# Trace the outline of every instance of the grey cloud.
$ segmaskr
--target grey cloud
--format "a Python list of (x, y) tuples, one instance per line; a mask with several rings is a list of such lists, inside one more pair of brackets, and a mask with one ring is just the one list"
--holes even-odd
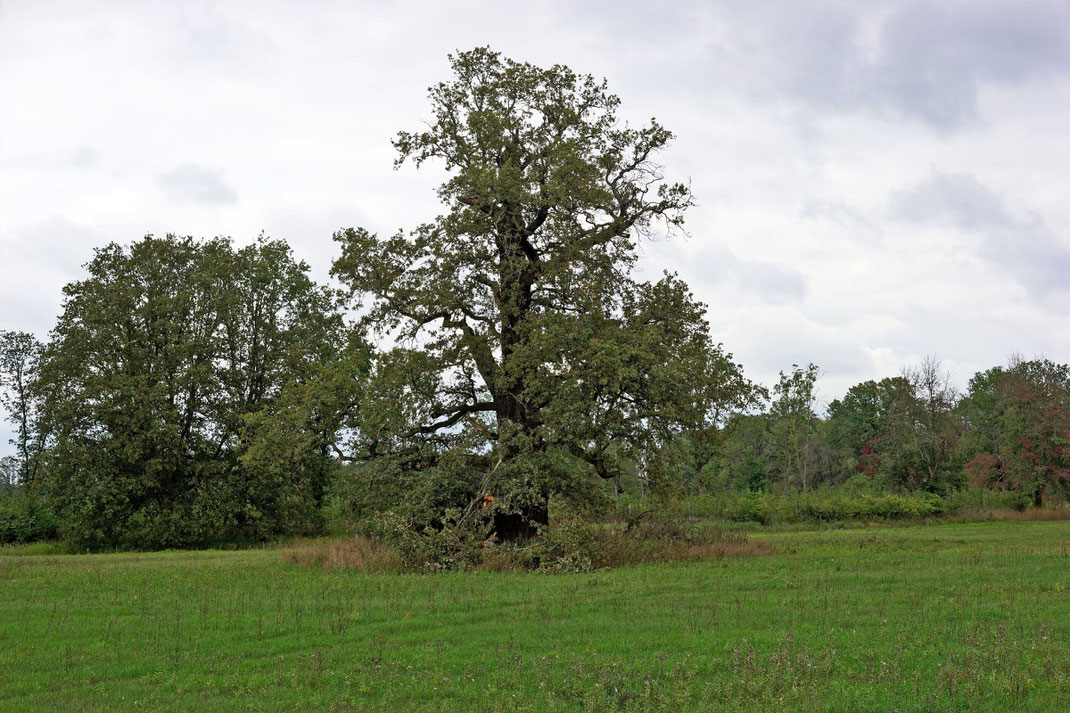
[(771, 36), (763, 39), (762, 46), (772, 48), (777, 55), (776, 82), (780, 90), (815, 105), (837, 109), (853, 108), (862, 89), (863, 75), (863, 55), (857, 39), (860, 28), (860, 16), (844, 7), (825, 5), (818, 7), (806, 7), (790, 4), (786, 6), (765, 7), (766, 12), (758, 17)]
[(881, 30), (879, 59), (871, 69), (873, 90), (904, 114), (913, 115), (939, 129), (952, 129), (977, 119), (977, 97), (980, 84), (987, 82), (1010, 84), (1050, 75), (1066, 75), (1070, 69), (1070, 7), (1066, 3), (1043, 0), (1009, 3), (998, 0), (964, 2), (913, 2), (902, 5), (887, 19)]
[(790, 368), (791, 363), (805, 364), (811, 362), (817, 364), (825, 374), (842, 378), (859, 376), (873, 372), (873, 358), (848, 331), (817, 324), (800, 316), (785, 313), (779, 315), (765, 314), (759, 322), (738, 325), (732, 332), (734, 350), (748, 368), (762, 374), (772, 374)]
[(85, 145), (81, 145), (66, 156), (66, 163), (74, 168), (85, 169), (96, 166), (99, 161), (99, 154), (93, 149)]
[(874, 240), (882, 237), (882, 230), (870, 220), (863, 212), (843, 201), (813, 200), (803, 205), (799, 216), (807, 220), (831, 222), (847, 231), (854, 237), (859, 239)]
[(102, 246), (107, 242), (106, 238), (96, 231), (59, 216), (52, 216), (46, 220), (20, 227), (0, 227), (0, 324), (3, 328), (30, 331), (43, 338), (51, 328), (58, 314), (64, 285), (80, 277), (82, 265), (92, 258), (94, 249)]
[[(264, 232), (271, 237), (284, 239), (292, 246), (297, 254), (311, 265), (314, 277), (321, 281), (327, 281), (333, 260), (337, 258), (337, 245), (330, 239), (334, 233), (349, 227), (365, 227), (376, 233), (377, 229), (366, 215), (356, 208), (337, 205), (312, 210), (280, 201), (268, 211), (263, 221)], [(392, 229), (383, 229), (380, 234), (390, 233)]]
[(893, 217), (917, 223), (940, 221), (951, 224), (963, 230), (998, 229), (1011, 227), (1020, 222), (1013, 217), (999, 194), (970, 175), (934, 172), (928, 179), (908, 188), (892, 192), (890, 204)]
[(241, 71), (254, 74), (270, 73), (276, 69), (283, 54), (282, 48), (267, 34), (237, 20), (212, 3), (194, 4), (181, 5), (180, 18), (176, 28), (173, 58), (178, 66), (188, 66), (191, 61), (225, 68), (229, 72)]
[(107, 243), (106, 237), (94, 229), (67, 219), (59, 215), (53, 215), (42, 221), (13, 229), (7, 229), (10, 233), (0, 245), (0, 253), (5, 261), (24, 261), (38, 267), (47, 267), (74, 274), (93, 256), (93, 250)]
[(765, 261), (740, 258), (728, 249), (718, 248), (706, 252), (700, 257), (700, 264), (708, 266), (707, 278), (721, 286), (725, 283), (731, 283), (736, 289), (758, 296), (763, 303), (774, 304), (796, 303), (803, 300), (807, 292), (808, 280), (805, 274), (790, 266)]
[(158, 178), (158, 184), (172, 199), (182, 202), (213, 205), (231, 204), (237, 202), (237, 195), (233, 188), (226, 183), (219, 172), (193, 164), (184, 164)]
[(970, 175), (936, 173), (914, 186), (892, 193), (890, 204), (892, 216), (905, 221), (921, 224), (927, 223), (948, 226), (980, 236), (978, 255), (996, 267), (1010, 271), (1028, 291), (1037, 294), (1070, 289), (1070, 246), (1050, 229), (1042, 217), (1034, 213), (1017, 213), (1010, 208), (1002, 196)]
[(884, 116), (916, 119), (943, 133), (978, 121), (978, 93), (984, 84), (1014, 85), (1045, 78), (1070, 76), (1070, 4), (1049, 0), (1023, 0), (1012, 4), (998, 0), (917, 0), (880, 6), (876, 3), (823, 3), (816, 6), (794, 2), (747, 4), (731, 10), (739, 34), (730, 40), (711, 43), (708, 73), (721, 81), (734, 79), (718, 69), (726, 65), (747, 67), (742, 83), (746, 91), (779, 102), (787, 96), (819, 110), (841, 112), (871, 111)]
[(606, 37), (628, 37), (629, 41), (674, 40), (679, 37), (681, 28), (693, 26), (699, 15), (699, 6), (687, 3), (669, 3), (654, 10), (647, 0), (617, 0), (610, 5), (603, 5), (597, 2), (565, 3), (560, 9), (576, 22), (596, 25)]

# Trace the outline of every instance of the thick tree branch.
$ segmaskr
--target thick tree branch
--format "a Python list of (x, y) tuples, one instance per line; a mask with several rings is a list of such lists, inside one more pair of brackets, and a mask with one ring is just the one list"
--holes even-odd
[(448, 417), (425, 426), (419, 427), (409, 432), (409, 436), (424, 434), (430, 434), (440, 430), (454, 425), (467, 415), (472, 413), (483, 412), (492, 412), (496, 410), (496, 404), (492, 401), (482, 401), (459, 407), (452, 411)]

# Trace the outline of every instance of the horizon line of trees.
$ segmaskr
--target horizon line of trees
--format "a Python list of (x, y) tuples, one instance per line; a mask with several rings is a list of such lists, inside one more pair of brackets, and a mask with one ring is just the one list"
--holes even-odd
[(892, 377), (863, 381), (829, 404), (823, 416), (815, 411), (815, 388), (820, 370), (813, 364), (781, 374), (770, 399), (760, 409), (731, 415), (720, 435), (718, 453), (699, 468), (691, 468), (684, 480), (692, 493), (719, 487), (757, 491), (794, 486), (803, 491), (825, 485), (837, 485), (861, 476), (888, 491), (923, 491), (942, 495), (961, 488), (983, 488), (1018, 492), (1036, 507), (1050, 498), (1065, 498), (1070, 492), (1070, 366), (1040, 357), (1030, 360), (1013, 355), (1006, 366), (996, 366), (973, 375), (964, 394), (953, 388), (950, 374), (934, 356)]
[[(99, 248), (85, 278), (64, 288), (64, 310), (45, 345), (26, 332), (0, 331), (0, 399), (14, 428), (15, 455), (1, 459), (7, 490), (19, 486), (55, 512), (67, 540), (90, 546), (179, 546), (212, 541), (262, 539), (282, 533), (313, 533), (322, 529), (327, 508), (357, 517), (388, 510), (405, 513), (416, 526), (436, 522), (450, 506), (464, 505), (486, 474), (479, 452), (456, 451), (430, 471), (406, 470), (395, 460), (352, 456), (362, 430), (376, 429), (376, 441), (384, 441), (390, 404), (416, 406), (390, 373), (401, 346), (378, 354), (345, 318), (346, 295), (314, 283), (284, 241), (265, 238), (238, 250), (226, 239), (198, 240), (170, 236)], [(816, 387), (820, 372), (815, 364), (784, 371), (771, 390), (751, 382), (717, 346), (720, 392), (705, 395), (713, 414), (702, 428), (678, 429), (657, 442), (655, 458), (643, 460), (608, 442), (599, 475), (559, 450), (557, 465), (592, 483), (587, 502), (634, 488), (661, 494), (737, 491), (813, 490), (863, 477), (887, 492), (922, 491), (943, 495), (963, 487), (1013, 491), (1035, 506), (1070, 494), (1070, 365), (1019, 357), (974, 375), (964, 393), (957, 393), (941, 364), (933, 357), (892, 377), (860, 382), (818, 413)], [(462, 441), (485, 428), (470, 417), (447, 426), (448, 436)]]
[(356, 518), (391, 511), (410, 533), (447, 532), (476, 546), (493, 532), (502, 540), (527, 540), (548, 526), (550, 499), (595, 511), (633, 478), (664, 495), (700, 488), (812, 488), (860, 473), (888, 488), (941, 492), (967, 484), (1018, 489), (1037, 502), (1067, 490), (1070, 457), (1066, 366), (1041, 360), (1015, 363), (977, 375), (961, 399), (933, 360), (893, 378), (857, 385), (821, 419), (815, 411), (816, 367), (792, 368), (769, 392), (746, 378), (740, 365), (711, 336), (705, 308), (676, 273), (644, 281), (634, 272), (641, 240), (679, 234), (694, 200), (688, 183), (669, 180), (658, 159), (674, 135), (655, 120), (636, 127), (617, 117), (620, 102), (603, 81), (561, 65), (541, 68), (481, 47), (449, 56), (453, 77), (429, 88), (430, 120), (417, 131), (396, 134), (397, 165), (439, 163), (448, 173), (438, 192), (444, 210), (429, 221), (385, 238), (358, 227), (335, 232), (338, 254), (331, 271), (341, 290), (315, 283), (284, 241), (265, 238), (238, 249), (228, 239), (197, 240), (170, 235), (98, 248), (84, 278), (64, 287), (63, 310), (44, 345), (25, 333), (3, 333), (3, 400), (15, 425), (16, 457), (5, 464), (31, 497), (54, 513), (67, 540), (88, 547), (163, 547), (321, 530), (328, 511)]

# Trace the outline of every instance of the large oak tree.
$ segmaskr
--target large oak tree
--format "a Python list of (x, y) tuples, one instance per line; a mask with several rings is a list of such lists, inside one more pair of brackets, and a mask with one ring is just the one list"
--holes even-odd
[(407, 473), (436, 469), (446, 453), (468, 452), (470, 466), (489, 475), (480, 485), (499, 497), (499, 506), (529, 523), (545, 523), (547, 497), (556, 492), (578, 494), (615, 475), (623, 460), (650, 472), (657, 468), (657, 447), (677, 432), (702, 428), (740, 398), (746, 386), (737, 366), (710, 338), (702, 306), (674, 274), (649, 283), (634, 276), (640, 240), (681, 234), (685, 212), (693, 203), (688, 185), (667, 181), (657, 158), (673, 136), (655, 120), (636, 128), (618, 119), (618, 100), (603, 83), (559, 65), (544, 69), (480, 48), (450, 57), (454, 78), (430, 88), (431, 118), (424, 130), (396, 135), (397, 164), (437, 162), (449, 172), (438, 192), (445, 212), (414, 230), (383, 238), (358, 228), (335, 234), (343, 252), (332, 269), (364, 311), (364, 323), (394, 348), (381, 351), (349, 457), (364, 462), (386, 458)]

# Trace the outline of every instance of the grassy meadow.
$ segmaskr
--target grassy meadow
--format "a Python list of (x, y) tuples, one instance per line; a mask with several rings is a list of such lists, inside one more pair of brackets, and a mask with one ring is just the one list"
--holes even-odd
[(51, 554), (48, 545), (0, 549), (0, 711), (839, 711), (1066, 711), (1070, 697), (1070, 520), (1042, 522), (990, 522), (752, 534), (774, 546), (774, 554), (632, 567), (570, 575), (478, 572), (435, 575), (381, 575), (294, 565), (281, 549), (80, 555)]

